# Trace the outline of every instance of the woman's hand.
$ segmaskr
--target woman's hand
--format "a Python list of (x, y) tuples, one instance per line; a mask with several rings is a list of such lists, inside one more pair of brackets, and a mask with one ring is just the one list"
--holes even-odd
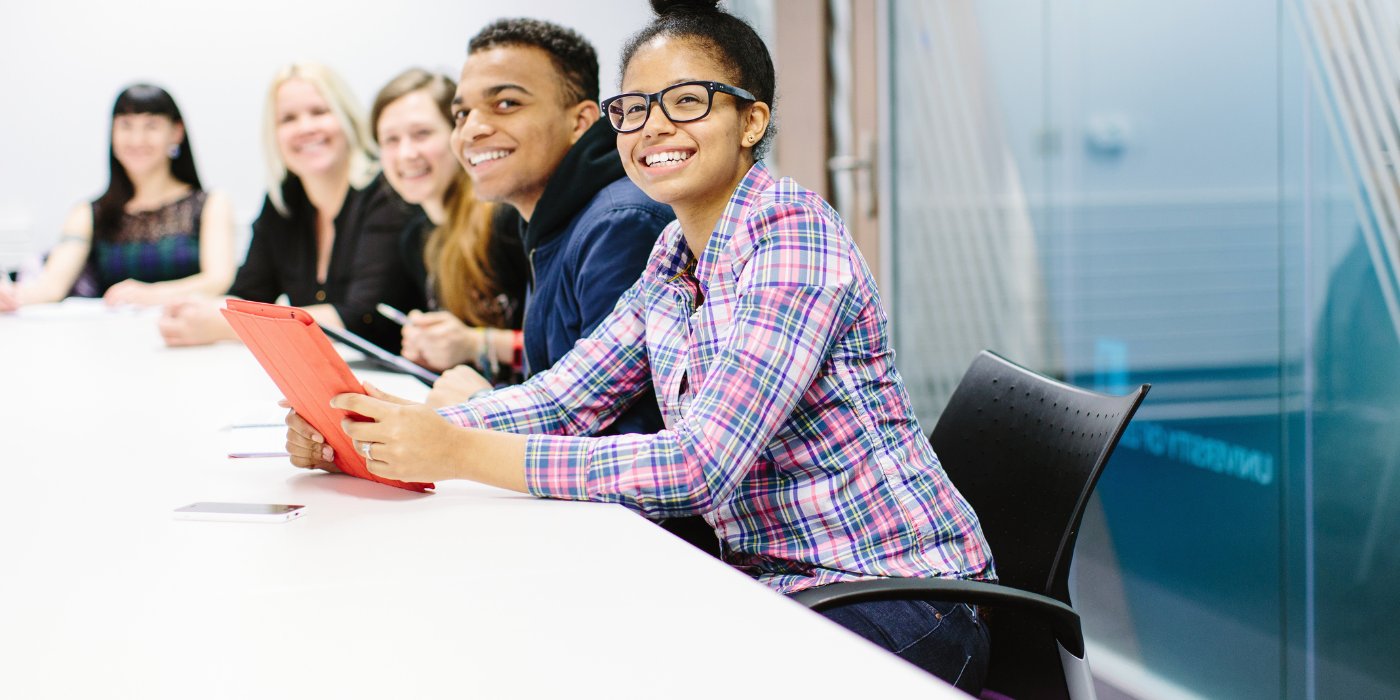
[(0, 270), (0, 312), (12, 312), (17, 310), (21, 305), (16, 287), (10, 282), (8, 274)]
[[(466, 444), (467, 431), (451, 424), (426, 405), (413, 403), (385, 393), (369, 385), (364, 385), (368, 395), (340, 394), (331, 400), (331, 407), (354, 413), (369, 419), (365, 421), (343, 420), (341, 427), (366, 457), (369, 471), (381, 477), (410, 482), (428, 482), (465, 477), (459, 463), (472, 453)], [(320, 466), (298, 463), (325, 459), (325, 452), (317, 452), (315, 435), (301, 435), (308, 440), (298, 441), (294, 452), (290, 417), (288, 451), (294, 454), (293, 463), (299, 466)]]
[(426, 405), (433, 408), (439, 408), (463, 403), (479, 391), (492, 389), (493, 385), (472, 368), (465, 366), (457, 366), (444, 372), (434, 384), (425, 401)]
[[(286, 447), (293, 465), (300, 468), (319, 469), (330, 472), (341, 472), (334, 462), (334, 450), (325, 441), (323, 436), (293, 410), (289, 410), (285, 420), (288, 429)], [(279, 406), (290, 408), (289, 404), (285, 401), (279, 401)]]
[(443, 371), (475, 359), (480, 353), (481, 332), (470, 327), (448, 312), (440, 311), (423, 313), (415, 310), (409, 313), (409, 321), (402, 329), (403, 346), (402, 354), (408, 359), (435, 371)]
[(236, 337), (227, 322), (218, 311), (217, 300), (185, 300), (171, 303), (166, 306), (158, 323), (160, 332), (166, 344), (173, 347), (210, 344), (217, 341)]
[(162, 303), (165, 299), (156, 286), (151, 284), (131, 279), (126, 279), (112, 286), (103, 294), (103, 300), (108, 306), (125, 305), (132, 305), (149, 306)]

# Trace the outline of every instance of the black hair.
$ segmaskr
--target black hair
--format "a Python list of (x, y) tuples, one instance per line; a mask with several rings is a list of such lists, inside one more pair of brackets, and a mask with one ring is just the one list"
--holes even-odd
[[(719, 8), (717, 0), (650, 0), (657, 16), (655, 20), (629, 39), (623, 49), (620, 72), (625, 75), (628, 64), (641, 46), (659, 36), (688, 39), (711, 51), (724, 68), (731, 73), (736, 86), (745, 89), (770, 108), (770, 113), (776, 113), (776, 78), (771, 55), (762, 39), (747, 22)], [(771, 117), (769, 125), (753, 150), (754, 160), (761, 160), (769, 150), (776, 128)]]
[[(94, 209), (93, 235), (95, 239), (107, 237), (115, 233), (125, 206), (134, 196), (134, 186), (128, 174), (116, 158), (109, 134), (109, 184), (106, 190), (95, 202)], [(166, 116), (174, 123), (184, 125), (180, 110), (171, 96), (162, 88), (147, 84), (134, 84), (124, 89), (117, 97), (112, 110), (113, 122), (118, 115), (147, 114)], [(202, 189), (190, 144), (189, 131), (186, 127), (176, 156), (171, 161), (171, 172), (176, 179), (190, 185), (196, 190)]]
[(562, 80), (565, 105), (569, 106), (585, 100), (597, 102), (599, 98), (599, 70), (596, 50), (589, 41), (575, 31), (547, 21), (525, 18), (503, 18), (488, 24), (469, 41), (468, 54), (500, 46), (524, 46), (540, 48), (549, 55)]

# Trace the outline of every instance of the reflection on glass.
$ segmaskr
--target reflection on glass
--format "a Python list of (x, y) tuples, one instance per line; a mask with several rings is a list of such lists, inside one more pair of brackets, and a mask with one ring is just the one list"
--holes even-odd
[(1118, 1), (896, 0), (891, 5), (894, 323), (899, 359), (921, 417), (931, 423), (972, 353), (986, 346), (1082, 385), (1113, 392), (1146, 380), (1155, 386), (1101, 482), (1080, 538), (1076, 599), (1092, 641), (1090, 663), (1106, 681), (1123, 689), (1173, 688), (1214, 698), (1400, 696), (1400, 671), (1392, 661), (1400, 644), (1400, 526), (1400, 248), (1400, 181), (1387, 165), (1400, 146), (1400, 5), (1362, 0), (1123, 3)]

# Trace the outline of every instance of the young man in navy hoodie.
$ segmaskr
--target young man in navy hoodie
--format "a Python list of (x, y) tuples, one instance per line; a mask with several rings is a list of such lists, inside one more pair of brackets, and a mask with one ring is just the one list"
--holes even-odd
[[(476, 198), (513, 205), (524, 221), (522, 236), (532, 275), (526, 294), (523, 331), (526, 377), (551, 366), (611, 312), (621, 294), (637, 280), (660, 231), (674, 218), (670, 208), (652, 201), (627, 178), (615, 148), (615, 131), (600, 118), (598, 67), (595, 49), (578, 33), (551, 23), (529, 19), (501, 19), (487, 26), (471, 39), (454, 102), (453, 149), (472, 179)], [(435, 405), (454, 403), (491, 386), (468, 367), (447, 372), (428, 402)], [(648, 393), (609, 427), (607, 433), (651, 433), (663, 427), (654, 397)]]

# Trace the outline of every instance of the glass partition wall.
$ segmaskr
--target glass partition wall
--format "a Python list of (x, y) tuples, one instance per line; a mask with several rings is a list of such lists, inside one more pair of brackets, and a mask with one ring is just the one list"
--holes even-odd
[(974, 352), (984, 346), (1071, 382), (1114, 393), (1146, 381), (1155, 386), (1104, 476), (1086, 519), (1076, 559), (1075, 600), (1086, 620), (1092, 665), (1100, 679), (1133, 695), (1249, 698), (1400, 697), (1400, 323), (1398, 158), (1400, 145), (1400, 6), (1379, 0), (1182, 0), (1170, 3), (1114, 0), (890, 0), (887, 15), (888, 108), (890, 297), (896, 348), (922, 421), (930, 426)]

